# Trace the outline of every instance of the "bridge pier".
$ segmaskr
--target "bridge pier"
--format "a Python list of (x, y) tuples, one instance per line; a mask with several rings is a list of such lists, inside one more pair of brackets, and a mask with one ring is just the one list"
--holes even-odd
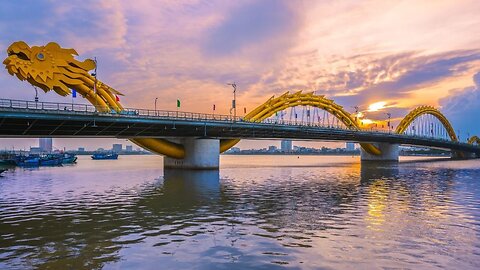
[(380, 149), (381, 153), (380, 155), (373, 155), (369, 153), (362, 149), (361, 150), (361, 161), (379, 161), (394, 162), (398, 162), (399, 160), (399, 145), (397, 144), (383, 143), (373, 143), (373, 145), (374, 145)]
[(459, 160), (466, 159), (471, 159), (480, 158), (480, 156), (478, 156), (474, 153), (468, 152), (455, 151), (451, 151), (451, 159)]
[(174, 169), (196, 169), (200, 170), (219, 169), (219, 159), (220, 143), (219, 139), (204, 139), (186, 138), (181, 140), (181, 141), (185, 148), (185, 159), (177, 159), (166, 157), (164, 157), (164, 167)]

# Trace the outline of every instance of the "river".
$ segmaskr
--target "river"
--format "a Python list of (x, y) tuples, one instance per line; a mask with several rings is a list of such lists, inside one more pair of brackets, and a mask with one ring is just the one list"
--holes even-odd
[(0, 269), (329, 269), (377, 269), (392, 268), (415, 269), (480, 269), (480, 160), (459, 161), (427, 160), (423, 158), (403, 158), (399, 164), (360, 164), (358, 157), (316, 156), (222, 156), (220, 171), (163, 171), (161, 156), (120, 156), (118, 160), (95, 161), (80, 155), (77, 165), (28, 169), (16, 168), (3, 173), (0, 179)]

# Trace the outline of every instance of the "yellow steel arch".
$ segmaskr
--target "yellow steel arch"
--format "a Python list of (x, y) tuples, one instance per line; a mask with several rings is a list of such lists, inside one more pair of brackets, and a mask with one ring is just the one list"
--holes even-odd
[(457, 137), (452, 126), (446, 117), (437, 109), (431, 106), (420, 106), (411, 111), (409, 114), (407, 114), (397, 127), (396, 133), (403, 134), (407, 129), (410, 124), (418, 117), (422, 115), (428, 114), (434, 116), (440, 121), (447, 131), (448, 134), (452, 141), (458, 141)]
[(471, 144), (475, 144), (480, 145), (480, 138), (477, 136), (471, 136), (473, 137), (469, 138), (468, 143)]
[[(354, 130), (359, 130), (361, 129), (359, 125), (343, 107), (337, 104), (332, 100), (328, 99), (323, 95), (316, 95), (312, 92), (308, 93), (303, 93), (301, 91), (291, 94), (287, 92), (276, 98), (273, 96), (263, 104), (253, 110), (244, 117), (244, 120), (254, 122), (260, 122), (264, 120), (278, 112), (291, 107), (300, 106), (310, 106), (319, 108), (326, 111), (334, 116), (338, 119), (348, 128)], [(381, 151), (373, 145), (368, 143), (360, 143), (361, 147), (370, 154), (376, 155), (380, 155)], [(241, 140), (238, 139), (233, 139), (229, 140), (225, 140), (221, 142), (220, 150), (223, 152), (233, 146)]]

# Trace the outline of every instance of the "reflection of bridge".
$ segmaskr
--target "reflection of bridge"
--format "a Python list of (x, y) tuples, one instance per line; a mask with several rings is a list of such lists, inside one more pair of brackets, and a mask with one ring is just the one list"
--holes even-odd
[[(391, 122), (384, 123), (388, 130), (377, 130), (378, 126), (365, 126), (364, 122), (358, 114), (350, 114), (332, 100), (312, 93), (286, 93), (278, 97), (273, 97), (241, 118), (233, 119), (229, 116), (179, 112), (124, 109), (116, 96), (122, 94), (102, 82), (88, 72), (96, 67), (96, 63), (88, 59), (82, 62), (74, 59), (75, 50), (61, 48), (57, 43), (50, 43), (45, 46), (29, 46), (23, 42), (15, 42), (7, 50), (8, 56), (4, 62), (9, 73), (46, 91), (52, 90), (63, 96), (71, 94), (70, 89), (74, 89), (96, 106), (68, 104), (41, 103), (22, 101), (2, 100), (0, 116), (0, 136), (19, 137), (33, 136), (70, 137), (107, 137), (128, 138), (138, 145), (153, 152), (167, 156), (166, 163), (167, 167), (218, 168), (219, 154), (238, 144), (240, 138), (260, 139), (275, 138), (285, 138), (309, 140), (358, 141), (362, 148), (362, 160), (398, 160), (398, 144), (404, 144), (451, 149), (454, 156), (467, 158), (480, 155), (479, 137), (472, 137), (468, 143), (461, 143), (449, 122), (441, 112), (431, 106), (422, 106), (415, 109), (402, 120), (395, 131), (391, 130)], [(289, 121), (284, 118), (284, 111), (291, 109)], [(302, 108), (301, 121), (295, 111), (298, 107)]]

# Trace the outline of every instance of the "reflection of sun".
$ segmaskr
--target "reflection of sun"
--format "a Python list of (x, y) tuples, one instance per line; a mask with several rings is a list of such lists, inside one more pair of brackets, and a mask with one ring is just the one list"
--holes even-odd
[(380, 226), (385, 222), (385, 215), (384, 211), (387, 205), (387, 201), (388, 193), (385, 180), (377, 180), (369, 186), (368, 195), (368, 216), (365, 218), (368, 223), (368, 227), (373, 230), (378, 230), (378, 228), (374, 228)]
[(374, 103), (370, 105), (369, 104), (368, 111), (372, 112), (380, 110), (384, 108), (387, 103), (388, 102), (382, 101)]

